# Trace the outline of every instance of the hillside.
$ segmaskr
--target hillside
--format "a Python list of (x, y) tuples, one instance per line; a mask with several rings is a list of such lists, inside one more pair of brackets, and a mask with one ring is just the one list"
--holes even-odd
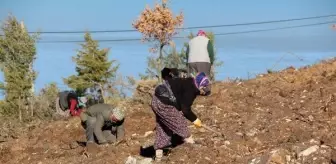
[[(336, 62), (336, 58), (315, 65), (298, 69), (289, 68), (279, 72), (260, 75), (254, 79), (243, 81), (236, 81), (218, 82), (213, 85), (213, 91), (211, 97), (199, 97), (194, 106), (194, 111), (205, 124), (225, 134), (225, 140), (202, 128), (198, 129), (190, 128), (198, 144), (192, 145), (182, 145), (177, 147), (170, 152), (166, 163), (188, 163), (192, 164), (221, 163), (320, 163), (330, 163), (336, 147)], [(28, 131), (24, 131), (15, 138), (0, 143), (0, 163), (36, 163), (40, 164), (73, 163), (124, 163), (129, 156), (139, 158), (140, 145), (150, 145), (153, 141), (154, 136), (151, 132), (154, 128), (154, 116), (149, 106), (133, 102), (125, 105), (127, 109), (126, 132), (127, 141), (114, 147), (100, 148), (96, 154), (87, 155), (81, 145), (76, 143), (85, 141), (84, 132), (77, 117), (69, 120), (60, 120), (52, 122), (40, 122), (28, 126)]]

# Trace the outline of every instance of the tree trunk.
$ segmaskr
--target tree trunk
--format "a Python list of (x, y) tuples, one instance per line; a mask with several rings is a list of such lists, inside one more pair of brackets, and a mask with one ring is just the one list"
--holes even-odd
[(159, 54), (159, 58), (162, 59), (163, 55), (163, 50), (164, 44), (162, 44), (160, 45)]
[(19, 121), (22, 122), (22, 113), (21, 106), (19, 106)]
[(158, 70), (159, 76), (158, 74), (158, 79), (160, 83), (162, 82), (162, 78), (160, 72), (163, 68), (163, 58), (162, 60), (163, 54), (163, 50), (164, 44), (161, 44), (160, 47), (159, 51), (160, 55), (159, 53), (158, 66)]
[(19, 116), (19, 121), (22, 122), (22, 112), (21, 101), (21, 97), (19, 97), (18, 102), (19, 113), (18, 118)]
[(101, 92), (104, 102), (106, 102), (105, 92), (103, 87), (100, 83), (99, 85)]
[(33, 105), (34, 107), (33, 102), (35, 102), (35, 100), (30, 100), (33, 98), (31, 96), (31, 99), (30, 98), (28, 105), (29, 103), (29, 107), (31, 111), (31, 117), (35, 116), (34, 115), (34, 110)]

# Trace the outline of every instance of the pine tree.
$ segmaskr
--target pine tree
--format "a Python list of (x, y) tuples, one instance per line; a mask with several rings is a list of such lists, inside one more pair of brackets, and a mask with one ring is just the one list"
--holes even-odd
[[(5, 96), (6, 106), (2, 112), (8, 115), (15, 114), (22, 120), (23, 114), (29, 113), (28, 108), (29, 98), (33, 96), (32, 87), (33, 89), (33, 84), (36, 78), (37, 74), (33, 69), (33, 63), (36, 58), (36, 51), (35, 44), (37, 40), (37, 35), (30, 36), (24, 27), (22, 22), (21, 25), (14, 16), (9, 16), (7, 20), (2, 27), (3, 36), (0, 36), (0, 54), (1, 70), (3, 71), (4, 75), (5, 82), (1, 84), (1, 89), (5, 90)], [(26, 111), (23, 113), (24, 105)]]
[(76, 64), (76, 69), (77, 75), (73, 75), (67, 78), (64, 78), (64, 82), (71, 88), (75, 90), (79, 93), (83, 93), (85, 89), (90, 88), (95, 86), (99, 86), (104, 96), (104, 92), (108, 84), (112, 79), (116, 77), (116, 72), (119, 68), (119, 64), (114, 66), (115, 60), (109, 61), (108, 58), (109, 49), (100, 49), (97, 41), (93, 40), (90, 34), (86, 33), (84, 37), (85, 43), (81, 45), (82, 49), (78, 51), (77, 55), (73, 59)]

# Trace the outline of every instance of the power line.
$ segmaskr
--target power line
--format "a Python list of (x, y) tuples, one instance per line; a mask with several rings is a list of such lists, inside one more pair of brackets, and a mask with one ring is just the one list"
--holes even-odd
[(328, 21), (330, 22), (326, 22), (311, 24), (300, 25), (294, 26), (289, 26), (285, 27), (273, 28), (268, 29), (256, 30), (247, 31), (237, 32), (228, 33), (224, 33), (214, 34), (217, 35), (225, 35), (242, 34), (249, 33), (262, 32), (273, 31), (277, 30), (290, 29), (294, 28), (307, 27), (321, 25), (335, 23), (335, 21)]
[[(309, 24), (293, 26), (282, 27), (276, 28), (265, 29), (257, 30), (243, 31), (235, 32), (221, 33), (217, 33), (213, 34), (216, 36), (231, 35), (243, 34), (250, 33), (263, 32), (280, 30), (297, 28), (304, 27), (308, 27), (320, 25), (335, 23), (335, 21), (328, 21), (330, 22), (325, 22), (319, 23)], [(126, 39), (103, 39), (97, 40), (95, 41), (104, 42), (114, 42), (133, 41), (139, 41), (142, 39), (138, 38), (130, 38)], [(83, 40), (81, 41), (77, 40), (69, 41), (61, 40), (58, 40), (54, 41), (40, 41), (37, 43), (77, 43), (86, 42)], [(179, 39), (183, 39), (187, 37), (177, 36), (179, 37), (174, 37), (172, 38)]]
[[(334, 15), (328, 15), (318, 16), (299, 18), (288, 19), (276, 20), (268, 21), (254, 22), (246, 23), (228, 24), (217, 25), (201, 26), (194, 26), (182, 28), (176, 28), (179, 29), (189, 30), (192, 29), (209, 28), (226, 27), (241, 26), (252, 25), (267, 24), (274, 23), (287, 22), (305, 20), (315, 19), (331, 17), (336, 16), (336, 14), (332, 14)], [(136, 32), (138, 31), (133, 29), (130, 29), (126, 30), (102, 30), (84, 31), (43, 31), (38, 33), (44, 34), (74, 34), (90, 32), (91, 33), (111, 33), (132, 32)], [(30, 33), (36, 33), (38, 32), (27, 32)]]

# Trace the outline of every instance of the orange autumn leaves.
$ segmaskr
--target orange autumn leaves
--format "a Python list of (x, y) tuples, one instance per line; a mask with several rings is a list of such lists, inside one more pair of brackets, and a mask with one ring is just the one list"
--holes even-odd
[(153, 42), (156, 43), (153, 50), (155, 51), (159, 46), (163, 46), (169, 44), (169, 43), (172, 39), (173, 36), (177, 34), (176, 28), (178, 28), (182, 26), (184, 17), (181, 11), (180, 15), (174, 16), (172, 12), (169, 8), (166, 7), (167, 2), (166, 0), (162, 0), (162, 4), (155, 4), (154, 8), (152, 9), (147, 5), (143, 12), (141, 14), (138, 19), (133, 22), (133, 27), (143, 34), (142, 42), (143, 41)]

